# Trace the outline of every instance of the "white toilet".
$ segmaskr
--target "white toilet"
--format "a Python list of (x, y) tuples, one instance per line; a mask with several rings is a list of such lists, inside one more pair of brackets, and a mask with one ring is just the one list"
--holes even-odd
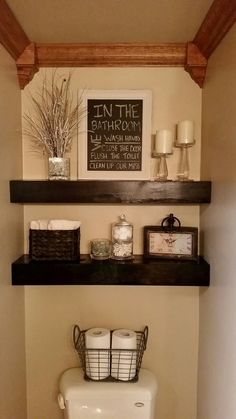
[(139, 374), (139, 379), (136, 383), (118, 382), (97, 382), (84, 380), (83, 375), (83, 370), (80, 368), (73, 368), (64, 372), (60, 380), (60, 392), (58, 396), (59, 408), (64, 409), (65, 419), (154, 419), (155, 400), (157, 392), (157, 382), (155, 376), (149, 371), (145, 369), (140, 369)]

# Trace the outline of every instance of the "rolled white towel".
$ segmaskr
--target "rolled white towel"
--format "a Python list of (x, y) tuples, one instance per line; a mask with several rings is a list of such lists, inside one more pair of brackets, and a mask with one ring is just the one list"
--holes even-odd
[(79, 221), (66, 220), (62, 220), (58, 219), (59, 220), (50, 220), (48, 224), (48, 229), (51, 230), (74, 230), (79, 228), (81, 224), (81, 222)]
[(32, 220), (30, 223), (30, 229), (35, 230), (39, 230), (39, 221), (37, 220)]
[(48, 223), (49, 221), (45, 219), (40, 219), (42, 220), (32, 220), (30, 223), (30, 229), (37, 230), (47, 230), (48, 228)]
[(38, 220), (39, 224), (39, 229), (42, 230), (47, 230), (48, 228), (48, 226), (49, 220), (43, 219), (42, 220)]

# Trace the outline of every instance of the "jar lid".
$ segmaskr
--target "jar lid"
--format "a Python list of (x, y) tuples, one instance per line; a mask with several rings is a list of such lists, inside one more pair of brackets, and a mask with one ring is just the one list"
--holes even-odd
[(119, 222), (115, 223), (115, 225), (129, 226), (133, 225), (131, 223), (126, 220), (126, 216), (123, 214), (119, 216)]

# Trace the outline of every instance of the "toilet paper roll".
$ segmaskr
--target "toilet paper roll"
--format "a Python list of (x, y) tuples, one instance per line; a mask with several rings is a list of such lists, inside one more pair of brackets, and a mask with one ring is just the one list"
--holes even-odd
[(110, 374), (110, 332), (108, 329), (100, 328), (93, 328), (85, 331), (85, 338), (86, 354), (85, 358), (86, 364), (86, 372), (87, 376), (94, 380), (101, 380), (107, 378)]
[(137, 352), (136, 354), (137, 346), (137, 339), (136, 332), (126, 329), (120, 329), (113, 332), (112, 337), (112, 355), (111, 374), (113, 378), (124, 381), (128, 381), (134, 378), (136, 374), (136, 368)]

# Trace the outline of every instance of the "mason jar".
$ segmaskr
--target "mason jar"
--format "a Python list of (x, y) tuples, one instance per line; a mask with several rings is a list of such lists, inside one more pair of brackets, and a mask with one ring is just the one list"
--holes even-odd
[(133, 258), (133, 225), (127, 221), (125, 215), (121, 215), (118, 222), (112, 224), (112, 245), (111, 258), (118, 260), (125, 260)]

